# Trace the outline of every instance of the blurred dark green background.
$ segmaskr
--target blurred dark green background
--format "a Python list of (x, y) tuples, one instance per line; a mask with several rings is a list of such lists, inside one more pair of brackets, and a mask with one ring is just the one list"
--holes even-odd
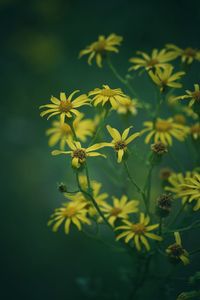
[[(129, 65), (127, 60), (135, 50), (149, 50), (153, 47), (161, 47), (168, 42), (172, 42), (182, 47), (200, 47), (200, 1), (172, 1), (140, 0), (135, 1), (115, 0), (106, 1), (40, 0), (25, 1), (11, 0), (0, 0), (1, 20), (1, 54), (0, 58), (1, 68), (1, 181), (2, 240), (1, 245), (2, 299), (90, 299), (91, 294), (84, 296), (80, 287), (85, 290), (87, 278), (94, 278), (89, 283), (92, 293), (97, 289), (106, 291), (108, 299), (118, 299), (114, 288), (122, 289), (124, 284), (118, 285), (118, 271), (123, 275), (123, 266), (133, 268), (127, 255), (114, 254), (104, 246), (83, 236), (75, 231), (66, 237), (63, 233), (53, 234), (46, 224), (48, 218), (54, 208), (60, 205), (62, 198), (56, 188), (56, 183), (61, 180), (72, 180), (70, 176), (70, 168), (63, 164), (63, 160), (51, 157), (44, 132), (50, 123), (39, 117), (38, 107), (49, 100), (50, 95), (56, 95), (63, 90), (72, 91), (78, 88), (85, 92), (106, 82), (120, 87), (119, 83), (114, 79), (106, 68), (89, 67), (86, 63), (86, 59), (77, 60), (78, 51), (96, 39), (99, 34), (108, 34), (114, 32), (125, 37), (120, 53), (114, 60), (121, 72), (125, 73)], [(197, 67), (196, 76), (200, 75)]]

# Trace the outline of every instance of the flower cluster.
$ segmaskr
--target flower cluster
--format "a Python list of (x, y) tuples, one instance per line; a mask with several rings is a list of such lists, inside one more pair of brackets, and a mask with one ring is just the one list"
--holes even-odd
[[(64, 184), (58, 186), (63, 198), (63, 203), (51, 216), (48, 224), (55, 232), (64, 225), (64, 232), (68, 235), (73, 227), (97, 239), (102, 232), (99, 228), (104, 224), (111, 230), (118, 247), (122, 247), (137, 259), (141, 259), (146, 262), (142, 269), (146, 271), (147, 261), (155, 255), (162, 255), (166, 262), (174, 264), (181, 263), (185, 265), (189, 264), (192, 251), (183, 248), (180, 232), (184, 240), (184, 232), (199, 226), (199, 220), (195, 217), (200, 208), (200, 85), (196, 82), (193, 89), (184, 91), (185, 87), (181, 78), (187, 77), (186, 66), (196, 62), (200, 61), (200, 50), (190, 48), (182, 49), (172, 44), (168, 44), (162, 49), (153, 49), (150, 54), (138, 50), (129, 60), (131, 64), (125, 76), (120, 75), (111, 61), (111, 53), (118, 53), (123, 38), (113, 33), (107, 37), (100, 35), (97, 40), (80, 52), (79, 57), (88, 56), (88, 64), (91, 65), (94, 58), (98, 67), (106, 65), (119, 81), (119, 85), (111, 87), (110, 83), (105, 82), (98, 87), (93, 86), (88, 90), (76, 96), (80, 91), (76, 90), (70, 94), (61, 92), (59, 99), (52, 96), (49, 103), (39, 107), (43, 110), (40, 115), (53, 119), (51, 127), (47, 129), (46, 133), (49, 138), (49, 147), (57, 147), (50, 152), (54, 156), (63, 154), (64, 167), (71, 169), (74, 179), (73, 189)], [(134, 78), (138, 75), (139, 80), (142, 75), (153, 84), (154, 98), (145, 100), (134, 84)], [(105, 180), (109, 191), (105, 193)], [(163, 162), (166, 168), (159, 169)], [(91, 172), (98, 180), (91, 178)], [(170, 244), (170, 238), (176, 241)], [(175, 64), (178, 59), (182, 63)], [(98, 166), (95, 170), (95, 161)]]

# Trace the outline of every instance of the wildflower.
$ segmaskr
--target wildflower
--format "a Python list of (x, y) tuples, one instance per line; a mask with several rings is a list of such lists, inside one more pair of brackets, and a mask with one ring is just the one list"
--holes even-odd
[(101, 205), (101, 210), (106, 214), (104, 214), (106, 218), (108, 218), (109, 223), (113, 226), (114, 226), (115, 222), (120, 219), (128, 219), (129, 214), (133, 213), (138, 212), (138, 209), (139, 201), (135, 200), (128, 200), (128, 197), (125, 195), (123, 195), (120, 200), (119, 198), (113, 197), (113, 204), (111, 205), (105, 202)]
[[(85, 209), (86, 209), (88, 214), (92, 217), (96, 215), (97, 213), (96, 209), (92, 203), (88, 201), (88, 200), (82, 192), (78, 192), (74, 194), (70, 194), (66, 193), (65, 196), (67, 198), (72, 201), (78, 202), (81, 203), (85, 203)], [(98, 205), (99, 206), (104, 205), (105, 201), (108, 197), (108, 194), (106, 193), (101, 193), (100, 191), (102, 187), (102, 184), (94, 180), (91, 180), (90, 184), (91, 186), (91, 193), (95, 201)], [(82, 175), (83, 176), (79, 176), (79, 180), (81, 187), (84, 191), (87, 191), (88, 190), (88, 186), (87, 177)]]
[(56, 99), (58, 98), (52, 96), (51, 99), (52, 104), (49, 104), (40, 106), (40, 108), (47, 108), (49, 109), (43, 111), (40, 115), (42, 117), (48, 114), (49, 114), (48, 119), (56, 115), (60, 115), (60, 119), (63, 124), (64, 122), (66, 117), (71, 118), (73, 114), (77, 116), (81, 113), (76, 109), (78, 108), (85, 105), (90, 105), (88, 96), (85, 94), (79, 95), (76, 99), (72, 100), (73, 96), (80, 91), (76, 90), (67, 97), (65, 93), (61, 92), (60, 95), (60, 99)]
[(151, 145), (151, 150), (156, 154), (160, 156), (168, 152), (166, 145), (159, 141), (160, 142), (155, 143)]
[(167, 44), (166, 47), (168, 49), (177, 57), (181, 57), (181, 60), (183, 63), (190, 64), (195, 60), (200, 61), (200, 51), (198, 49), (194, 49), (189, 47), (184, 49), (182, 49), (173, 44)]
[[(73, 139), (73, 133), (71, 127), (71, 126), (66, 123), (62, 123), (58, 121), (54, 121), (52, 124), (52, 128), (48, 129), (46, 132), (47, 135), (51, 135), (50, 139), (49, 140), (49, 146), (52, 147), (56, 145), (59, 141), (60, 149), (64, 150), (66, 144), (66, 140), (69, 139)], [(83, 119), (84, 115), (85, 114), (80, 114), (79, 116), (75, 118), (72, 124), (73, 128), (76, 133), (76, 137), (80, 140), (84, 142), (86, 141), (87, 137), (88, 136), (92, 136), (94, 132), (95, 128), (95, 126), (93, 120), (89, 119)]]
[(184, 181), (181, 185), (181, 191), (179, 192), (179, 196), (182, 197), (186, 197), (188, 202), (196, 201), (196, 203), (194, 207), (193, 208), (194, 211), (196, 211), (200, 209), (200, 174), (196, 172), (192, 174), (189, 174), (191, 175), (185, 177)]
[(184, 95), (175, 97), (174, 100), (177, 100), (190, 99), (189, 103), (189, 107), (191, 107), (196, 103), (200, 104), (200, 88), (199, 84), (194, 84), (194, 90), (192, 91), (186, 90), (186, 94)]
[(197, 124), (193, 124), (190, 128), (190, 134), (192, 135), (193, 139), (197, 140), (198, 139), (200, 138), (200, 123), (195, 123)]
[(168, 62), (174, 59), (175, 59), (176, 56), (170, 52), (165, 49), (159, 50), (154, 48), (150, 56), (147, 53), (139, 51), (137, 51), (137, 54), (141, 56), (139, 57), (134, 57), (129, 59), (130, 62), (134, 65), (129, 68), (129, 71), (134, 70), (136, 70), (140, 68), (145, 68), (147, 71), (151, 69), (163, 68), (163, 69), (170, 65), (166, 62)]
[(55, 210), (55, 211), (50, 218), (49, 223), (48, 221), (48, 226), (50, 226), (54, 224), (52, 228), (55, 233), (64, 221), (64, 229), (66, 234), (68, 234), (70, 229), (71, 223), (73, 223), (80, 231), (82, 228), (82, 223), (90, 225), (91, 224), (90, 220), (86, 217), (87, 211), (85, 208), (85, 204), (84, 203), (72, 202), (67, 202), (69, 203), (64, 203), (63, 206)]
[(135, 99), (128, 98), (124, 99), (123, 103), (118, 103), (118, 105), (117, 109), (116, 109), (119, 114), (130, 114), (135, 116), (137, 113), (137, 108), (138, 104), (136, 99)]
[(72, 165), (74, 168), (78, 168), (85, 163), (87, 157), (90, 157), (101, 156), (105, 158), (106, 158), (106, 156), (98, 152), (94, 152), (94, 150), (97, 150), (106, 146), (106, 143), (101, 143), (95, 144), (87, 148), (82, 148), (81, 143), (77, 141), (73, 141), (67, 140), (67, 143), (71, 151), (64, 151), (56, 150), (52, 151), (52, 155), (67, 154), (71, 154), (72, 160)]
[(140, 213), (140, 219), (138, 223), (133, 223), (127, 220), (123, 220), (124, 225), (117, 227), (116, 230), (123, 230), (123, 232), (118, 235), (116, 239), (117, 240), (122, 239), (120, 238), (125, 238), (125, 243), (128, 243), (132, 239), (135, 246), (138, 251), (142, 250), (141, 242), (143, 244), (147, 251), (151, 250), (150, 249), (150, 246), (148, 241), (147, 238), (153, 239), (154, 240), (161, 241), (162, 239), (163, 238), (158, 235), (150, 232), (151, 231), (158, 228), (160, 224), (148, 225), (150, 221), (149, 215), (145, 217), (144, 213)]
[(121, 36), (117, 36), (116, 34), (111, 34), (106, 38), (105, 36), (101, 35), (99, 36), (97, 41), (94, 42), (88, 46), (84, 50), (80, 51), (79, 57), (81, 57), (85, 55), (89, 55), (88, 60), (88, 64), (91, 65), (93, 57), (94, 58), (96, 58), (96, 63), (98, 67), (102, 67), (102, 61), (108, 52), (113, 52), (117, 53), (119, 52), (116, 46), (120, 46), (121, 43), (123, 39)]
[(181, 106), (182, 113), (183, 111), (186, 115), (186, 116), (190, 117), (195, 120), (199, 119), (198, 118), (198, 114), (194, 112), (194, 111), (191, 107), (185, 106)]
[(89, 92), (89, 96), (94, 96), (94, 99), (93, 97), (92, 101), (95, 107), (96, 106), (101, 103), (103, 107), (106, 103), (110, 104), (113, 109), (118, 109), (119, 104), (125, 104), (128, 99), (129, 101), (129, 97), (124, 94), (121, 89), (117, 88), (118, 89), (112, 89), (107, 85), (103, 85), (103, 87), (102, 89), (98, 88), (94, 89), (94, 90)]
[(156, 211), (158, 215), (158, 216), (163, 217), (167, 217), (169, 214), (171, 210), (172, 204), (172, 195), (170, 194), (162, 194), (162, 196), (161, 194), (157, 200)]
[(155, 84), (159, 87), (161, 92), (165, 91), (166, 87), (181, 88), (182, 86), (182, 84), (178, 82), (175, 81), (179, 80), (185, 73), (186, 72), (179, 72), (173, 73), (173, 67), (170, 65), (163, 70), (158, 68), (157, 68), (155, 72), (154, 74), (154, 72), (150, 70), (149, 73), (149, 75)]
[(188, 131), (186, 127), (180, 124), (174, 122), (172, 118), (165, 119), (157, 118), (155, 122), (149, 121), (144, 122), (144, 126), (146, 127), (142, 132), (142, 133), (149, 132), (145, 139), (145, 143), (149, 143), (153, 136), (154, 136), (154, 142), (156, 143), (160, 141), (165, 145), (167, 146), (167, 145), (171, 146), (172, 144), (172, 137), (173, 137), (180, 141), (184, 141), (185, 138)]
[(181, 261), (184, 265), (186, 265), (190, 263), (189, 257), (189, 253), (182, 247), (182, 243), (181, 238), (179, 232), (174, 232), (175, 240), (175, 244), (170, 245), (166, 250), (166, 252), (168, 255), (171, 261), (176, 263)]
[(129, 132), (132, 127), (132, 125), (123, 131), (122, 136), (117, 129), (110, 127), (112, 126), (107, 125), (106, 127), (108, 131), (113, 139), (110, 143), (106, 143), (107, 146), (112, 147), (113, 147), (117, 154), (118, 159), (117, 160), (118, 164), (119, 163), (121, 162), (124, 155), (127, 150), (127, 145), (133, 141), (135, 139), (141, 135), (139, 134), (141, 133), (137, 132), (133, 134), (128, 137)]

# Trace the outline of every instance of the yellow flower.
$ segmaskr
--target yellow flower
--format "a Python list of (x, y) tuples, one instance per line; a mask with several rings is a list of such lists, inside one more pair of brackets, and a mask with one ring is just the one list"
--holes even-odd
[(140, 68), (145, 68), (147, 71), (154, 68), (156, 69), (159, 68), (165, 68), (170, 65), (166, 63), (168, 62), (176, 58), (176, 57), (173, 53), (168, 51), (165, 49), (159, 50), (154, 48), (150, 56), (147, 53), (139, 51), (137, 51), (137, 54), (141, 56), (139, 57), (134, 57), (129, 59), (130, 62), (134, 65), (129, 68), (129, 71), (134, 70), (136, 70)]
[(200, 123), (197, 123), (193, 125), (190, 127), (190, 133), (195, 140), (200, 139)]
[(175, 81), (179, 80), (185, 73), (186, 72), (179, 72), (173, 73), (173, 66), (169, 65), (163, 70), (159, 68), (156, 69), (155, 74), (153, 71), (149, 71), (149, 75), (155, 84), (159, 87), (161, 92), (162, 92), (167, 88), (165, 87), (181, 88), (182, 86), (182, 84), (178, 82)]
[(143, 130), (142, 129), (142, 133), (149, 132), (145, 139), (145, 143), (149, 143), (153, 136), (154, 136), (154, 142), (156, 143), (160, 140), (163, 144), (171, 146), (172, 144), (172, 137), (173, 137), (180, 141), (184, 141), (185, 138), (188, 131), (187, 127), (181, 124), (175, 123), (172, 118), (164, 119), (158, 118), (155, 122), (149, 121), (144, 122), (144, 127), (148, 127)]
[(97, 150), (106, 146), (108, 145), (105, 143), (101, 143), (95, 144), (87, 148), (82, 148), (81, 143), (77, 141), (75, 141), (67, 140), (67, 143), (71, 151), (64, 151), (56, 150), (52, 151), (52, 155), (66, 154), (70, 154), (72, 158), (72, 165), (74, 168), (78, 168), (85, 163), (85, 162), (88, 156), (89, 157), (101, 156), (105, 158), (106, 158), (106, 156), (98, 152), (94, 152), (94, 150)]
[[(92, 203), (85, 197), (83, 193), (79, 192), (75, 193), (77, 194), (71, 194), (65, 193), (64, 196), (69, 199), (76, 202), (85, 203), (85, 209), (86, 209), (88, 214), (92, 217), (96, 215), (97, 213), (96, 209)], [(99, 206), (104, 204), (106, 199), (108, 198), (108, 194), (106, 193), (100, 193), (101, 187), (102, 189), (102, 184), (94, 180), (91, 180), (90, 185), (91, 183), (92, 195), (96, 202)], [(79, 181), (81, 186), (84, 191), (87, 191), (88, 187), (87, 177), (83, 175), (82, 175), (80, 176), (79, 177)]]
[(196, 103), (200, 104), (200, 88), (199, 84), (194, 84), (194, 91), (192, 91), (186, 90), (186, 94), (181, 96), (175, 97), (174, 100), (177, 100), (190, 99), (189, 106), (190, 107), (191, 107)]
[(137, 132), (128, 137), (129, 132), (132, 127), (132, 125), (123, 131), (122, 136), (117, 129), (110, 127), (112, 126), (107, 125), (106, 127), (108, 131), (113, 139), (110, 143), (106, 143), (106, 146), (112, 147), (117, 152), (118, 160), (117, 160), (119, 164), (121, 162), (124, 155), (127, 149), (127, 145), (133, 141), (135, 139), (141, 135), (139, 134), (141, 133)]
[(136, 99), (127, 98), (125, 99), (124, 99), (123, 103), (118, 103), (118, 105), (117, 109), (116, 109), (119, 114), (129, 114), (129, 113), (135, 116), (137, 114), (137, 110), (138, 104)]
[(200, 209), (200, 174), (195, 172), (192, 175), (185, 177), (184, 183), (182, 183), (180, 187), (181, 189), (180, 193), (179, 191), (179, 196), (182, 197), (186, 197), (188, 202), (196, 201), (196, 203), (194, 207), (193, 208), (194, 211), (196, 211)]
[(123, 232), (118, 235), (116, 239), (118, 240), (122, 238), (125, 238), (125, 243), (127, 243), (131, 240), (133, 240), (133, 242), (137, 250), (139, 251), (143, 250), (141, 245), (142, 243), (148, 252), (150, 250), (150, 246), (147, 238), (153, 239), (154, 240), (161, 241), (162, 239), (163, 238), (158, 235), (150, 232), (151, 231), (158, 228), (160, 224), (148, 225), (150, 221), (149, 215), (145, 217), (144, 213), (140, 213), (140, 219), (138, 223), (133, 223), (127, 220), (123, 220), (124, 225), (117, 227), (116, 230), (123, 230)]
[[(49, 146), (51, 147), (55, 146), (59, 141), (60, 143), (60, 150), (64, 150), (66, 144), (66, 140), (69, 139), (73, 139), (73, 133), (70, 126), (66, 123), (62, 123), (58, 121), (54, 121), (52, 124), (52, 128), (48, 129), (46, 132), (47, 135), (51, 135), (50, 139), (49, 140)], [(96, 127), (92, 119), (83, 119), (84, 115), (85, 114), (80, 114), (79, 116), (75, 118), (72, 125), (76, 133), (77, 138), (83, 142), (85, 142), (87, 138), (87, 136), (92, 136)]]
[(118, 53), (118, 50), (116, 46), (120, 46), (121, 43), (123, 39), (121, 36), (117, 36), (116, 34), (111, 34), (106, 38), (105, 36), (101, 35), (99, 36), (97, 41), (94, 42), (88, 46), (84, 50), (80, 51), (79, 57), (81, 57), (85, 55), (89, 55), (88, 60), (88, 64), (91, 65), (93, 57), (94, 58), (96, 58), (96, 65), (97, 63), (98, 67), (102, 67), (102, 61), (105, 56), (107, 52), (113, 52)]
[(94, 89), (95, 90), (89, 92), (89, 96), (94, 96), (94, 99), (93, 97), (92, 101), (95, 107), (96, 106), (101, 103), (103, 107), (106, 103), (109, 103), (114, 110), (118, 109), (118, 105), (126, 103), (127, 99), (129, 100), (129, 97), (123, 93), (121, 89), (117, 88), (118, 89), (112, 89), (107, 85), (103, 85), (103, 87), (102, 89), (98, 88)]
[(184, 49), (182, 49), (173, 44), (167, 44), (166, 47), (168, 49), (177, 57), (181, 57), (182, 62), (185, 63), (190, 64), (195, 60), (200, 61), (200, 51), (198, 49), (194, 49), (189, 47)]
[(67, 202), (69, 203), (64, 203), (63, 206), (55, 210), (55, 211), (50, 218), (49, 223), (48, 221), (48, 226), (50, 226), (54, 224), (52, 228), (55, 233), (64, 221), (64, 229), (66, 234), (70, 233), (69, 232), (71, 223), (73, 223), (80, 231), (82, 228), (82, 223), (90, 225), (91, 224), (90, 220), (86, 217), (87, 211), (85, 208), (85, 203), (71, 202)]
[(102, 204), (101, 205), (101, 209), (104, 213), (104, 216), (109, 219), (108, 220), (111, 225), (114, 226), (115, 221), (119, 219), (128, 219), (129, 214), (133, 213), (138, 212), (138, 209), (139, 201), (135, 200), (128, 200), (128, 196), (124, 195), (120, 198), (122, 199), (115, 198), (117, 197), (112, 197), (113, 199), (113, 204), (111, 205), (105, 202)]
[(42, 117), (48, 114), (49, 114), (48, 119), (53, 116), (58, 115), (60, 115), (60, 119), (62, 123), (64, 122), (66, 117), (71, 118), (73, 114), (77, 116), (81, 113), (76, 109), (78, 108), (85, 105), (90, 105), (88, 96), (85, 94), (79, 95), (76, 99), (72, 100), (72, 98), (75, 94), (79, 92), (79, 90), (76, 90), (67, 97), (65, 93), (61, 92), (60, 95), (60, 100), (52, 96), (51, 99), (52, 104), (49, 104), (40, 106), (40, 108), (47, 108), (49, 109), (45, 110), (40, 114)]
[(189, 257), (189, 253), (182, 247), (182, 243), (181, 238), (179, 232), (174, 232), (175, 239), (175, 243), (171, 245), (166, 249), (166, 253), (167, 253), (171, 261), (176, 263), (177, 262), (181, 261), (184, 265), (186, 265), (190, 263)]

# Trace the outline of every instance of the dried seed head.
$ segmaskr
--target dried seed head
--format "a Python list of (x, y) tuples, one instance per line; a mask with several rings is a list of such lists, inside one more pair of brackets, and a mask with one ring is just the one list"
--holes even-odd
[(157, 200), (156, 211), (156, 212), (158, 216), (163, 217), (167, 217), (169, 214), (171, 210), (172, 204), (172, 195), (170, 194), (162, 194), (162, 196), (161, 194)]
[(162, 155), (168, 152), (167, 148), (163, 143), (159, 141), (160, 142), (155, 143), (151, 145), (151, 150), (158, 155)]
[(169, 168), (164, 168), (160, 170), (160, 177), (159, 175), (160, 179), (165, 180), (167, 180), (172, 173), (173, 171)]

